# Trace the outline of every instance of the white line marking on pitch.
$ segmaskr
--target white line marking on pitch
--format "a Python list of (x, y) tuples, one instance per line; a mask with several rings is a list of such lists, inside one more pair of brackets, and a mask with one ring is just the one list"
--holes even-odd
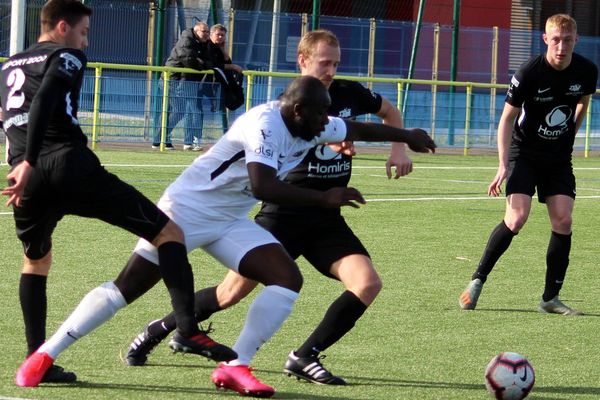
[[(498, 197), (482, 196), (480, 197), (430, 197), (408, 198), (381, 198), (377, 199), (365, 198), (367, 202), (392, 202), (415, 201), (433, 201), (437, 200), (448, 201), (458, 201), (481, 200), (505, 200), (505, 197)], [(600, 195), (582, 196), (578, 195), (575, 199), (596, 199), (600, 198)]]
[(3, 396), (0, 395), (0, 400), (31, 400), (33, 399), (25, 398), (8, 397)]
[[(418, 165), (413, 167), (416, 169), (448, 170), (496, 170), (498, 167), (488, 166), (422, 166)], [(119, 164), (103, 164), (104, 167), (138, 167), (142, 168), (146, 167), (159, 168), (157, 167), (172, 168), (185, 168), (192, 164), (189, 164)], [(385, 167), (379, 166), (367, 166), (353, 165), (353, 169), (382, 169)], [(593, 171), (600, 170), (600, 167), (580, 167), (582, 168), (575, 167), (574, 170), (589, 170)]]

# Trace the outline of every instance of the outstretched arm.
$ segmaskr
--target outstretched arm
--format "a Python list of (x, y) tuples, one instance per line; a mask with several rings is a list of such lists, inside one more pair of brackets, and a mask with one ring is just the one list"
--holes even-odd
[(323, 191), (316, 190), (298, 187), (284, 182), (277, 178), (276, 170), (264, 164), (257, 162), (248, 162), (247, 167), (254, 197), (260, 200), (283, 205), (292, 205), (315, 206), (327, 208), (338, 208), (342, 206), (349, 206), (357, 208), (366, 202), (358, 190), (347, 187), (339, 187)]
[(360, 122), (348, 120), (344, 120), (347, 127), (347, 131), (345, 140), (383, 142), (387, 141), (392, 142), (405, 142), (413, 151), (426, 153), (431, 151), (434, 154), (436, 146), (434, 142), (423, 129), (401, 129), (382, 124), (374, 123)]

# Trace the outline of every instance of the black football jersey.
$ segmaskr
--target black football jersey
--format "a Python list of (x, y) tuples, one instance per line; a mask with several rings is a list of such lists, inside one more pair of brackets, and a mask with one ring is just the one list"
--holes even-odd
[[(33, 163), (38, 154), (45, 154), (68, 143), (87, 143), (87, 139), (80, 128), (77, 116), (79, 98), (83, 75), (87, 60), (82, 51), (65, 47), (51, 42), (41, 42), (33, 45), (26, 50), (13, 56), (2, 65), (0, 88), (0, 96), (3, 112), (4, 128), (10, 144), (9, 164), (13, 164), (26, 158), (26, 152), (32, 153)], [(50, 115), (46, 114), (53, 108), (48, 104), (43, 104), (43, 99), (37, 95), (42, 85), (48, 85), (58, 98)], [(40, 128), (31, 132), (28, 138), (28, 125)], [(29, 139), (30, 143), (28, 148), (27, 143)], [(46, 123), (40, 123), (43, 119)]]
[(512, 78), (505, 101), (512, 106), (522, 108), (514, 124), (509, 155), (512, 159), (519, 156), (527, 157), (540, 162), (570, 162), (575, 136), (575, 112), (578, 101), (584, 96), (595, 93), (598, 69), (592, 62), (574, 52), (570, 65), (561, 71), (552, 68), (547, 61), (544, 54), (534, 57), (522, 65)]
[[(326, 145), (318, 145), (310, 150), (301, 163), (287, 174), (283, 181), (301, 187), (324, 191), (334, 187), (343, 187), (347, 186), (351, 176), (352, 162), (352, 157), (334, 152)], [(336, 79), (330, 84), (329, 91), (332, 103), (328, 111), (329, 116), (354, 119), (358, 116), (371, 113), (376, 113), (381, 109), (382, 99), (380, 95), (371, 91), (358, 82)], [(269, 203), (263, 203), (261, 213), (300, 214), (305, 215), (309, 213), (318, 215), (334, 213), (339, 214), (339, 209), (328, 209), (317, 207), (301, 207), (281, 206)]]

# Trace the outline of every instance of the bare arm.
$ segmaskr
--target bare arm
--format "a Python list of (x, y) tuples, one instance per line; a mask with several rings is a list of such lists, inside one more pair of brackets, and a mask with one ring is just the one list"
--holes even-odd
[(499, 163), (498, 170), (496, 175), (488, 188), (488, 195), (493, 196), (498, 196), (501, 192), (501, 185), (506, 177), (508, 166), (508, 152), (510, 145), (514, 122), (521, 109), (505, 103), (498, 127), (498, 136), (497, 140)]
[(581, 98), (578, 103), (576, 107), (575, 116), (575, 133), (577, 133), (582, 123), (588, 108), (590, 101), (592, 95), (586, 95)]
[(343, 140), (358, 141), (369, 141), (380, 142), (384, 141), (395, 142), (402, 142), (407, 144), (414, 152), (435, 152), (436, 145), (432, 139), (428, 136), (426, 132), (420, 129), (409, 129), (411, 130), (397, 128), (387, 125), (375, 123), (360, 122), (349, 120), (344, 120), (347, 128), (346, 138)]
[[(395, 166), (396, 170), (394, 177), (396, 179), (402, 176), (408, 175), (413, 169), (412, 161), (406, 153), (406, 144), (402, 143), (392, 142), (390, 156), (386, 162), (386, 170), (388, 178), (392, 178), (392, 166)], [(389, 102), (386, 98), (382, 98), (382, 105), (380, 109), (376, 114), (378, 116), (382, 119), (383, 124), (398, 128), (404, 128), (402, 116), (399, 110)]]
[(260, 200), (283, 205), (292, 205), (315, 206), (327, 208), (338, 208), (342, 206), (350, 206), (356, 208), (365, 203), (364, 199), (358, 190), (352, 188), (340, 187), (322, 191), (298, 187), (284, 182), (277, 178), (275, 169), (258, 162), (248, 162), (247, 167), (249, 176), (254, 197)]

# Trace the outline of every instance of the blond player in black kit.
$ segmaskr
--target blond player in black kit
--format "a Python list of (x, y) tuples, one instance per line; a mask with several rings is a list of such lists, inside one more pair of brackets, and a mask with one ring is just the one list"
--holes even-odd
[(512, 78), (498, 129), (499, 168), (488, 189), (488, 195), (497, 196), (501, 193), (501, 185), (506, 178), (506, 212), (503, 220), (492, 232), (477, 269), (459, 299), (459, 306), (467, 311), (475, 309), (484, 283), (501, 255), (507, 250), (514, 236), (518, 234), (529, 216), (533, 196), (537, 189), (539, 202), (546, 204), (551, 225), (551, 234), (547, 252), (545, 286), (538, 309), (542, 312), (566, 315), (580, 315), (580, 312), (563, 303), (559, 297), (568, 266), (572, 231), (572, 214), (576, 192), (576, 185), (571, 161), (575, 136), (582, 123), (592, 95), (596, 89), (598, 69), (592, 62), (573, 51), (577, 40), (577, 25), (573, 18), (565, 14), (556, 14), (547, 19), (543, 36), (547, 49), (546, 53), (533, 58), (522, 65)]
[[(52, 234), (58, 222), (68, 214), (98, 219), (120, 227), (146, 239), (159, 249), (160, 273), (170, 293), (177, 320), (178, 339), (199, 351), (209, 346), (214, 353), (227, 354), (221, 360), (236, 358), (235, 352), (210, 340), (198, 327), (194, 317), (193, 275), (187, 257), (183, 234), (178, 226), (137, 190), (106, 171), (96, 156), (87, 146), (87, 139), (80, 128), (77, 118), (79, 96), (87, 60), (82, 50), (87, 46), (91, 9), (76, 0), (50, 0), (43, 6), (41, 14), (41, 34), (37, 42), (21, 53), (14, 55), (2, 65), (0, 96), (5, 131), (10, 144), (8, 158), (11, 169), (7, 176), (9, 184), (1, 193), (9, 197), (6, 205), (12, 205), (17, 235), (24, 247), (24, 260), (19, 289), (29, 356), (17, 371), (16, 385), (29, 387), (36, 386), (41, 382), (71, 382), (77, 379), (75, 374), (53, 364), (54, 360), (47, 353), (36, 351), (45, 341), (47, 301), (46, 284), (52, 260)], [(128, 300), (118, 293), (131, 283), (126, 274), (121, 274), (115, 282), (106, 283), (90, 293), (88, 299), (91, 306), (103, 304), (114, 310), (124, 307)], [(86, 334), (86, 326), (68, 333), (74, 341)], [(97, 321), (112, 316), (99, 313), (94, 316)]]
[[(381, 290), (382, 284), (379, 276), (374, 268), (368, 252), (346, 223), (339, 210), (314, 207), (293, 207), (264, 203), (255, 221), (268, 230), (278, 239), (293, 258), (304, 256), (322, 275), (342, 281), (346, 289), (330, 306), (320, 324), (298, 349), (289, 353), (284, 369), (285, 373), (319, 384), (344, 385), (346, 380), (332, 374), (322, 365), (320, 353), (328, 348), (349, 332)], [(402, 127), (401, 113), (388, 100), (353, 81), (333, 79), (340, 61), (340, 46), (335, 34), (324, 29), (306, 33), (298, 45), (298, 61), (302, 74), (319, 78), (328, 89), (332, 102), (327, 114), (350, 119), (369, 113), (376, 114), (388, 125)], [(285, 181), (301, 187), (325, 191), (334, 187), (346, 187), (351, 177), (352, 157), (346, 152), (337, 152), (325, 145), (312, 148), (302, 162), (286, 176)], [(196, 292), (196, 309), (198, 321), (205, 320), (213, 313), (237, 303), (256, 286), (255, 282), (230, 272), (220, 285)], [(150, 352), (174, 328), (172, 315), (153, 322), (131, 342), (126, 361), (131, 365), (144, 365)], [(243, 388), (252, 388), (256, 377), (222, 363), (213, 373), (212, 378), (215, 385), (243, 392)], [(386, 165), (388, 177), (392, 177), (392, 167), (396, 168), (395, 179), (412, 172), (412, 163), (405, 153), (405, 144), (395, 142), (392, 146), (392, 153)]]

